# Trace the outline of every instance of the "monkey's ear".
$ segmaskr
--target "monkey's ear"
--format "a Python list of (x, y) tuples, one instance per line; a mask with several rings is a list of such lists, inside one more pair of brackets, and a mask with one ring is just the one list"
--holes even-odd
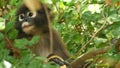
[(34, 12), (40, 9), (41, 8), (41, 4), (40, 4), (39, 0), (24, 0), (24, 3), (25, 5), (29, 10)]
[(69, 63), (65, 62), (61, 57), (54, 54), (50, 54), (47, 58), (48, 58), (48, 61), (52, 61), (56, 64), (60, 65), (60, 68), (67, 68), (68, 65), (69, 67)]

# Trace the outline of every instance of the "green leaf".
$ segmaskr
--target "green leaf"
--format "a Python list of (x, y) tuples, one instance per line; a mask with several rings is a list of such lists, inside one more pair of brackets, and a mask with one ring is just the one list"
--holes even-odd
[(10, 16), (14, 16), (16, 11), (15, 9), (11, 10), (10, 10), (9, 14)]
[(4, 36), (1, 32), (0, 34), (0, 39), (1, 41), (4, 37)]
[(10, 3), (10, 5), (15, 5), (16, 4), (16, 0), (11, 0)]
[(0, 6), (4, 7), (6, 5), (6, 1), (4, 0), (1, 1), (3, 2), (0, 2)]
[(5, 68), (3, 61), (1, 62), (0, 63), (0, 68)]
[(53, 4), (54, 3), (60, 2), (60, 0), (52, 0)]
[(6, 24), (5, 33), (6, 31), (6, 33), (14, 27), (14, 23), (12, 22), (10, 22)]
[(1, 42), (0, 40), (0, 49), (3, 49), (5, 44), (5, 42), (3, 41)]
[(8, 34), (9, 38), (12, 39), (16, 39), (17, 37), (18, 31), (15, 29), (11, 30)]
[(27, 39), (23, 38), (24, 39), (16, 39), (14, 45), (16, 47), (22, 49), (24, 49), (27, 44), (28, 46), (29, 41)]
[(31, 46), (39, 42), (40, 37), (38, 36), (33, 36), (32, 40), (30, 40), (29, 45)]
[(52, 1), (50, 0), (40, 0), (40, 2), (45, 3), (52, 3)]

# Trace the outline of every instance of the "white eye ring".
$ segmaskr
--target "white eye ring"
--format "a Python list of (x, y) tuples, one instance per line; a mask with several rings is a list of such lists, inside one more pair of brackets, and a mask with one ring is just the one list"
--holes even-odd
[(19, 21), (23, 21), (24, 19), (24, 14), (20, 14), (19, 17)]
[(27, 15), (28, 17), (33, 18), (36, 16), (36, 12), (28, 12)]

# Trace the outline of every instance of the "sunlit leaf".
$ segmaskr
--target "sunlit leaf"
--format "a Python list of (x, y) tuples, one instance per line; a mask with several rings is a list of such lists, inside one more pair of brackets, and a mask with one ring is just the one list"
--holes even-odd
[(5, 28), (5, 19), (0, 17), (0, 30), (4, 30)]

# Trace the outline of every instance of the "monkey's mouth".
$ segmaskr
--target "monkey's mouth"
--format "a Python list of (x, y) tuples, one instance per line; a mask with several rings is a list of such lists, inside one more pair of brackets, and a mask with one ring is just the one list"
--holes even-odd
[(23, 29), (31, 27), (33, 25), (25, 25), (21, 27), (23, 28)]
[(34, 27), (35, 26), (28, 23), (29, 22), (25, 22), (22, 24), (22, 28), (25, 33), (30, 34), (33, 32)]

